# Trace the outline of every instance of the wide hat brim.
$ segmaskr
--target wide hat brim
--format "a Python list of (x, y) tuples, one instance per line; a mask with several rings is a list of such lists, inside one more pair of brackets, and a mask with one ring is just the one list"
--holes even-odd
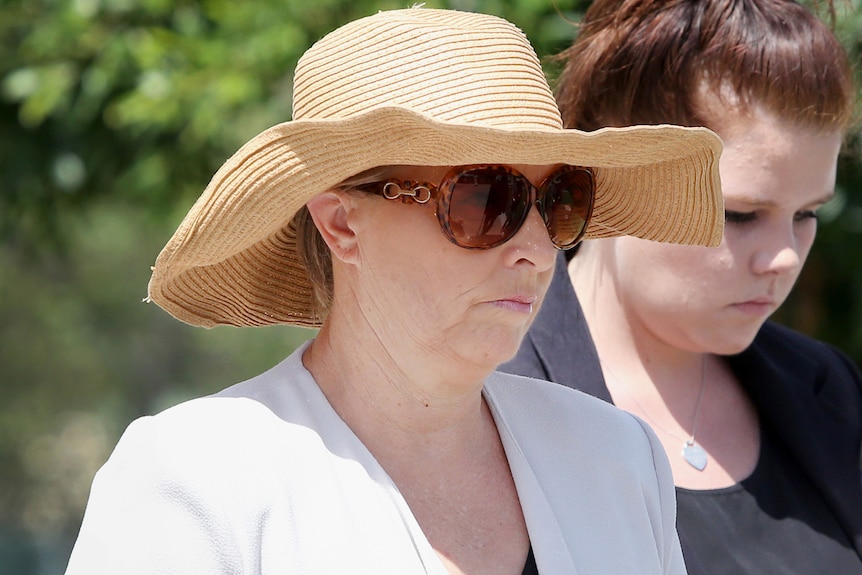
[(296, 120), (276, 125), (250, 140), (220, 168), (156, 260), (148, 290), (149, 298), (181, 321), (206, 328), (218, 325), (253, 326), (280, 324), (319, 328), (322, 319), (315, 313), (313, 290), (304, 266), (297, 256), (295, 231), (291, 223), (296, 213), (310, 198), (365, 170), (382, 165), (450, 166), (483, 163), (540, 165), (569, 164), (593, 168), (596, 185), (595, 206), (584, 239), (630, 235), (649, 240), (716, 247), (722, 239), (724, 215), (718, 169), (721, 141), (711, 130), (663, 125), (604, 129), (593, 132), (570, 130), (521, 130), (442, 122), (404, 108), (388, 107), (341, 119)]

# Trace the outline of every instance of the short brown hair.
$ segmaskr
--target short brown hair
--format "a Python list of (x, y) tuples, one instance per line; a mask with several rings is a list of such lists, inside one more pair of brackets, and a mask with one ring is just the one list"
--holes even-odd
[(852, 74), (846, 53), (830, 28), (811, 12), (792, 0), (596, 0), (584, 16), (579, 34), (572, 46), (556, 57), (565, 64), (557, 85), (557, 97), (566, 127), (593, 130), (608, 126), (669, 123), (690, 126), (709, 125), (700, 114), (698, 95), (704, 84), (721, 98), (721, 91), (728, 86), (744, 110), (757, 105), (792, 123), (817, 130), (846, 129), (853, 115), (854, 97)]

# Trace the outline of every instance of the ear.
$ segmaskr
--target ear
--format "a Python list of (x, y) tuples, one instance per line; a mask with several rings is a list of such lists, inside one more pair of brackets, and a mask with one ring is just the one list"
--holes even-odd
[(319, 232), (331, 251), (333, 258), (348, 263), (354, 262), (357, 251), (356, 235), (351, 225), (351, 213), (355, 206), (354, 198), (347, 194), (331, 191), (327, 191), (316, 196), (307, 202), (306, 206)]

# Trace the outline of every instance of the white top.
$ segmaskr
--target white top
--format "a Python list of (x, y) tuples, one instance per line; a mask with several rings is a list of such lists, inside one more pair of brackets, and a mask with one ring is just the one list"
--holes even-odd
[[(132, 423), (95, 479), (80, 533), (66, 575), (135, 574), (435, 574), (446, 573), (397, 487), (361, 442), (335, 412), (300, 359), (307, 343), (273, 369), (212, 396), (195, 399)], [(601, 401), (563, 386), (496, 372), (487, 379), (484, 393), (499, 431), (519, 495), (540, 575), (684, 575), (685, 571), (675, 527), (675, 494), (668, 463), (660, 442), (642, 421)]]

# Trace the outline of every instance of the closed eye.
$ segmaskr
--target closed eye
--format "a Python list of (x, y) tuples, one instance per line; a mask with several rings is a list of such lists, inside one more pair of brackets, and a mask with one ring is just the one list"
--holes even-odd
[(751, 222), (756, 220), (757, 216), (756, 212), (741, 212), (726, 210), (725, 213), (725, 219), (726, 223), (741, 224)]
[[(726, 223), (735, 224), (743, 224), (756, 221), (758, 218), (757, 212), (741, 212), (726, 210), (725, 213), (725, 219)], [(818, 215), (816, 210), (802, 210), (794, 214), (794, 221), (799, 222), (812, 219), (817, 221)]]
[(795, 221), (803, 221), (808, 219), (812, 219), (816, 220), (819, 216), (815, 210), (803, 210), (795, 214)]

